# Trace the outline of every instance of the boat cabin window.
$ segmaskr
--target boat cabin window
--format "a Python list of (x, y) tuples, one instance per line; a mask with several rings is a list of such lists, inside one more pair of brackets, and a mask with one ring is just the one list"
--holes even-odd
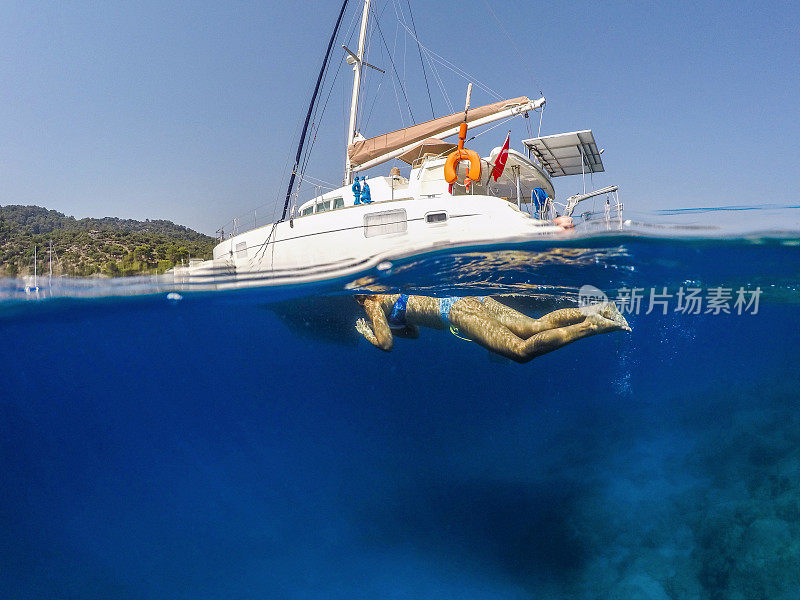
[[(456, 196), (465, 195), (489, 195), (487, 191), (487, 185), (491, 178), (491, 169), (488, 162), (481, 160), (481, 176), (480, 181), (473, 182), (468, 191), (463, 185), (457, 184), (453, 185), (452, 195)], [(463, 182), (466, 176), (468, 161), (461, 161), (457, 168), (459, 182)]]
[(452, 195), (456, 196), (467, 195), (489, 195), (487, 191), (486, 185), (478, 182), (473, 182), (468, 190), (462, 185), (455, 184), (453, 187)]
[(402, 233), (407, 231), (407, 214), (405, 209), (394, 210), (371, 213), (364, 216), (364, 233), (365, 237), (370, 237), (387, 234), (396, 233)]
[[(468, 191), (464, 186), (454, 185), (452, 194), (455, 196), (468, 195), (486, 195), (504, 199), (515, 205), (517, 202), (517, 188), (515, 180), (509, 168), (502, 175), (496, 182), (490, 175), (490, 171), (482, 173), (482, 181), (473, 183)], [(530, 203), (531, 189), (522, 182), (520, 183), (521, 201)]]
[(340, 208), (344, 206), (344, 202), (343, 198), (335, 198), (333, 201), (333, 208), (334, 210), (338, 208)]
[(327, 200), (317, 203), (315, 207), (315, 211), (316, 213), (325, 212), (331, 210), (331, 200)]
[(445, 222), (447, 220), (447, 216), (446, 212), (440, 211), (442, 212), (435, 212), (427, 213), (425, 217), (427, 223), (432, 224)]
[(247, 258), (247, 242), (240, 242), (236, 244), (236, 258)]
[(314, 206), (313, 205), (303, 209), (300, 216), (304, 216), (308, 215), (313, 214), (314, 210)]

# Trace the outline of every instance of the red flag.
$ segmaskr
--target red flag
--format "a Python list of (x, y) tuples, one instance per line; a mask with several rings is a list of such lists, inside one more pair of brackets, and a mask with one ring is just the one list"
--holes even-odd
[(491, 174), (496, 182), (502, 174), (508, 158), (508, 154), (510, 138), (510, 130), (504, 144), (495, 161), (495, 164)]

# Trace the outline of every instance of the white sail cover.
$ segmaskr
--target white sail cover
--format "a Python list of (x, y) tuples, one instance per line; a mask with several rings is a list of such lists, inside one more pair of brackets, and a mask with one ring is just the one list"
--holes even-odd
[[(438, 135), (459, 125), (464, 120), (464, 112), (456, 113), (371, 138), (355, 142), (348, 147), (348, 155), (352, 166), (356, 167), (410, 145)], [(525, 105), (531, 102), (528, 97), (520, 97), (474, 108), (468, 111), (468, 123), (496, 114), (505, 110)]]

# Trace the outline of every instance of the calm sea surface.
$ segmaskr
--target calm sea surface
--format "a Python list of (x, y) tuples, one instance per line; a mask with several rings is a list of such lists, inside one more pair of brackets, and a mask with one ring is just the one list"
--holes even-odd
[[(167, 282), (148, 279), (112, 281), (40, 280), (40, 295), (25, 293), (23, 280), (0, 280), (0, 598), (153, 599), (470, 599), (786, 600), (800, 598), (800, 208), (772, 208), (755, 225), (748, 211), (666, 211), (657, 216), (659, 237), (604, 235), (552, 243), (433, 254), (324, 284), (225, 291), (173, 291)], [(575, 304), (588, 284), (620, 303), (634, 331), (590, 337), (520, 366), (444, 331), (423, 330), (418, 340), (397, 339), (391, 354), (372, 348), (353, 328), (360, 311), (354, 291), (401, 291), (434, 296), (491, 295), (533, 316)]]

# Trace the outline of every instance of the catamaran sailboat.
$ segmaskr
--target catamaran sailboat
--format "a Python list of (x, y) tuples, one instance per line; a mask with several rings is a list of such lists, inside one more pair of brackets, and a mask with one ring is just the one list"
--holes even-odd
[[(343, 185), (292, 207), (294, 183), (299, 174), (304, 141), (323, 75), (347, 2), (342, 5), (308, 111), (280, 220), (242, 232), (236, 222), (232, 231), (222, 232), (210, 260), (174, 269), (177, 282), (190, 282), (206, 276), (228, 275), (244, 285), (286, 284), (343, 277), (392, 260), (439, 250), (521, 242), (564, 235), (564, 228), (552, 221), (557, 216), (552, 178), (604, 171), (601, 153), (590, 130), (524, 139), (524, 152), (509, 149), (507, 143), (483, 157), (465, 147), (467, 131), (518, 115), (526, 115), (544, 106), (545, 98), (520, 97), (471, 108), (469, 85), (465, 110), (365, 140), (355, 128), (363, 67), (373, 67), (363, 60), (371, 0), (364, 1), (357, 53), (345, 48), (354, 74)], [(621, 207), (615, 185), (568, 198), (561, 213), (569, 217), (578, 203), (591, 197), (606, 196), (606, 219), (611, 209), (621, 224)], [(383, 174), (360, 178), (357, 174), (384, 164), (396, 158), (411, 167), (406, 177), (395, 167)], [(458, 134), (458, 142), (444, 141)]]

